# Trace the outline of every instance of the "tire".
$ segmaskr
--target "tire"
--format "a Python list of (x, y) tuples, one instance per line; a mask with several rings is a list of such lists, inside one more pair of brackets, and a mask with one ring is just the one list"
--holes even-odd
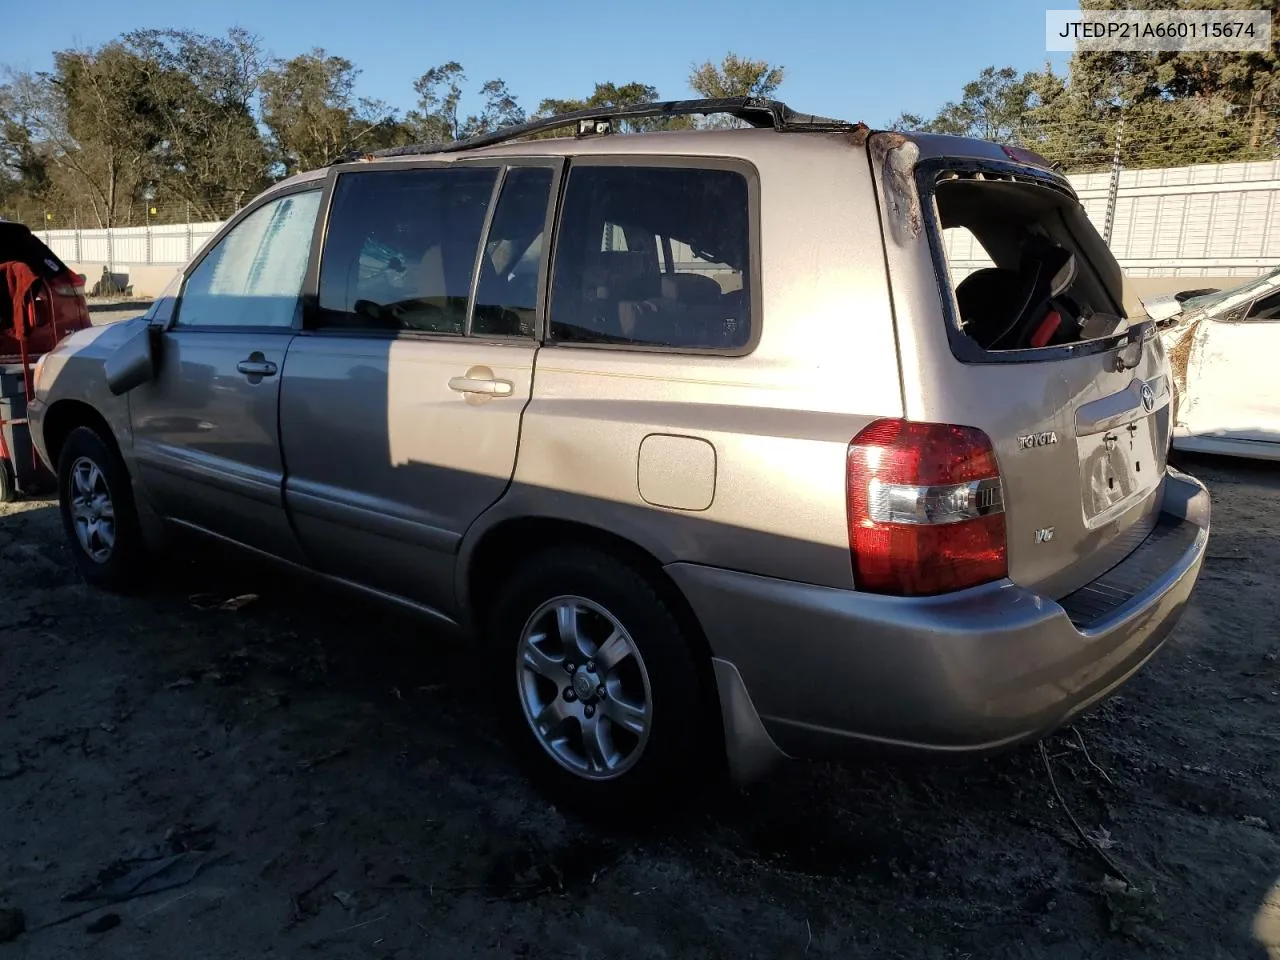
[[(546, 550), (520, 567), (505, 586), (489, 623), (489, 653), (496, 658), (503, 714), (517, 752), (537, 784), (559, 805), (589, 818), (609, 817), (624, 809), (650, 820), (679, 806), (715, 780), (709, 711), (694, 652), (672, 608), (642, 573), (611, 555), (593, 548), (568, 547)], [(571, 644), (566, 625), (571, 619), (577, 623), (576, 673), (568, 672)], [(596, 731), (594, 751), (587, 751), (586, 730)], [(550, 718), (541, 731), (536, 717)]]
[(0, 503), (8, 503), (17, 500), (17, 491), (16, 478), (12, 463), (7, 459), (0, 456)]
[[(59, 505), (65, 533), (77, 567), (86, 581), (95, 586), (121, 593), (134, 593), (144, 581), (146, 551), (133, 494), (131, 478), (113, 442), (92, 428), (82, 426), (73, 430), (65, 441), (58, 462)], [(109, 522), (104, 508), (110, 508)]]

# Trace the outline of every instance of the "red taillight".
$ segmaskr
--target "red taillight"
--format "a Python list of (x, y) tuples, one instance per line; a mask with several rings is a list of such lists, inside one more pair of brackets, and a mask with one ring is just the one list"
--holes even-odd
[(866, 426), (849, 445), (847, 467), (847, 497), (850, 543), (857, 587), (865, 591), (898, 595), (927, 595), (957, 590), (1002, 578), (1008, 573), (1002, 485), (991, 442), (981, 430), (964, 426), (883, 419)]
[(60, 296), (73, 297), (83, 296), (86, 280), (84, 276), (74, 272), (71, 272), (61, 276), (51, 285), (53, 293)]

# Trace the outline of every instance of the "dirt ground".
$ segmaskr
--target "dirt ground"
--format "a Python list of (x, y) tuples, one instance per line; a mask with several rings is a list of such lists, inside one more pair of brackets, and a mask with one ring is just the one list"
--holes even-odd
[[(1165, 649), (1122, 693), (1046, 743), (1060, 803), (1034, 746), (983, 762), (935, 767), (791, 764), (745, 795), (731, 791), (678, 826), (638, 833), (594, 831), (556, 811), (529, 789), (474, 698), (462, 657), (425, 636), (423, 626), (208, 553), (171, 562), (146, 596), (124, 600), (86, 588), (71, 571), (55, 508), (39, 500), (0, 511), (0, 906), (21, 909), (27, 930), (0, 948), (0, 957), (275, 957), (392, 958), (1105, 957), (1280, 958), (1280, 630), (1280, 466), (1181, 458), (1212, 487), (1215, 511), (1209, 559), (1186, 616)], [(1134, 885), (1127, 889), (1073, 829), (1071, 815)], [(115, 893), (171, 887), (119, 902), (84, 899), (114, 882)], [(139, 866), (158, 875), (140, 887)]]

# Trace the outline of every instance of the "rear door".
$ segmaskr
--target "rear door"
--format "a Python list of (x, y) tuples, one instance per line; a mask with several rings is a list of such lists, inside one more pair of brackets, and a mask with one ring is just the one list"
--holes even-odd
[(502, 495), (513, 473), (523, 411), (530, 397), (545, 270), (542, 261), (560, 160), (365, 164), (338, 168), (320, 265), (318, 303), (290, 352), (284, 374), (281, 407), (287, 502), (299, 536), (314, 564), (331, 574), (447, 611), (453, 608), (453, 564), (462, 535), (475, 519)]
[[(1170, 433), (1170, 384), (1164, 351), (1150, 321), (1132, 327), (1124, 314), (1121, 271), (1065, 182), (1035, 158), (979, 142), (927, 136), (907, 140), (894, 134), (871, 137), (870, 155), (879, 183), (902, 366), (904, 407), (912, 419), (977, 426), (993, 440), (1004, 488), (1009, 576), (1020, 584), (1060, 597), (1097, 577), (1140, 543), (1157, 520)], [(945, 252), (952, 234), (961, 231), (978, 247), (970, 270), (954, 270)]]

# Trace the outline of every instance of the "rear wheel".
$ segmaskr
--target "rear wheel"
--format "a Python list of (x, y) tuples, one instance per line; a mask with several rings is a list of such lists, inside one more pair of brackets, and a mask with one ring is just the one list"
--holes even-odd
[[(608, 554), (589, 548), (556, 548), (533, 558), (509, 581), (495, 612), (490, 630), (500, 672), (514, 668), (502, 688), (514, 743), (536, 779), (559, 803), (587, 816), (607, 815), (625, 807), (653, 814), (677, 798), (690, 796), (712, 779), (707, 716), (695, 655), (674, 612), (644, 574)], [(658, 789), (670, 790), (660, 806), (648, 803)]]
[(65, 532), (76, 564), (84, 578), (93, 585), (120, 592), (131, 592), (142, 583), (145, 548), (128, 472), (114, 444), (89, 427), (78, 427), (69, 434), (60, 453), (58, 467), (59, 504)]

